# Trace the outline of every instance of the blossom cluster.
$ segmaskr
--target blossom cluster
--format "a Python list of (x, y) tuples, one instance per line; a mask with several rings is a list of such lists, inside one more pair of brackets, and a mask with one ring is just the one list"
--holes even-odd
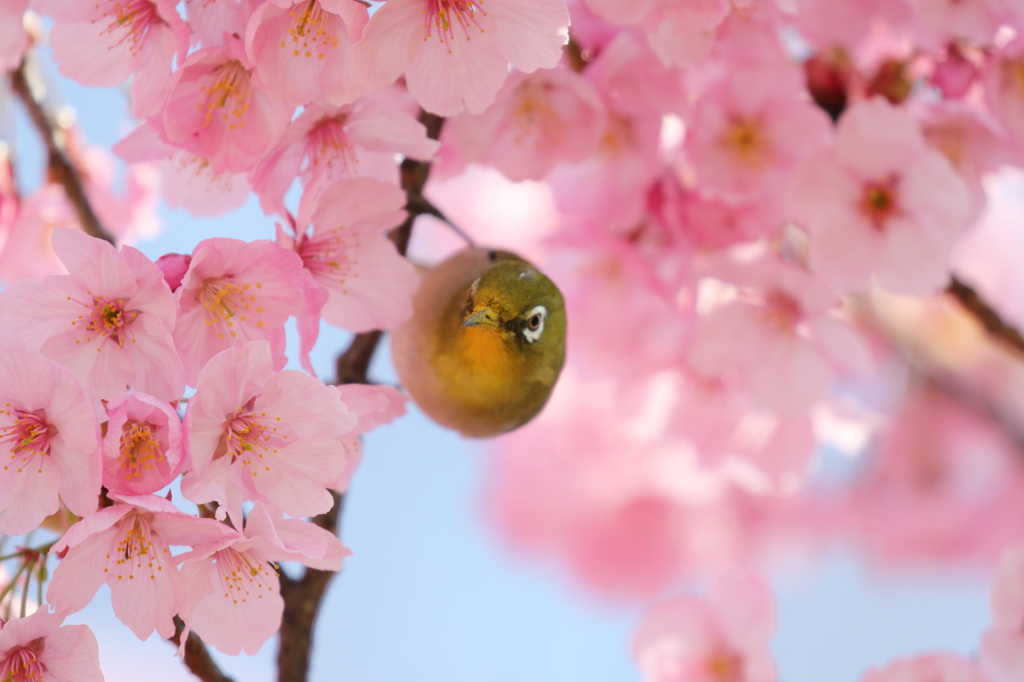
[[(855, 542), (879, 565), (967, 561), (998, 568), (992, 629), (982, 644), (983, 666), (948, 654), (929, 655), (866, 674), (865, 682), (926, 679), (1013, 680), (1021, 676), (1019, 556), (1003, 549), (1024, 542), (1024, 460), (1008, 423), (1020, 422), (1024, 374), (939, 297), (954, 271), (980, 273), (976, 283), (1011, 320), (1016, 302), (987, 265), (1005, 241), (983, 229), (995, 210), (993, 178), (1024, 163), (1024, 0), (388, 0), (371, 8), (358, 0), (0, 0), (0, 70), (24, 70), (43, 34), (35, 15), (46, 15), (57, 71), (86, 86), (129, 85), (134, 128), (112, 151), (129, 165), (123, 192), (115, 192), (114, 163), (71, 126), (58, 132), (88, 201), (121, 248), (84, 235), (76, 203), (55, 176), (24, 197), (9, 154), (0, 166), (0, 280), (0, 445), (0, 532), (18, 536), (46, 523), (62, 532), (45, 612), (0, 627), (4, 673), (90, 639), (58, 619), (85, 606), (104, 582), (110, 585), (115, 614), (139, 637), (175, 635), (174, 616), (224, 653), (253, 652), (277, 630), (281, 615), (277, 562), (337, 570), (348, 551), (335, 536), (302, 519), (328, 511), (361, 457), (358, 435), (403, 413), (402, 394), (387, 387), (327, 386), (314, 377), (309, 357), (322, 321), (355, 332), (391, 329), (409, 317), (417, 272), (385, 235), (411, 212), (403, 159), (432, 167), (424, 195), (473, 236), (531, 257), (562, 287), (569, 316), (569, 364), (547, 410), (537, 421), (497, 442), (488, 501), (499, 531), (516, 547), (556, 556), (595, 593), (643, 601), (663, 596), (685, 580), (715, 575), (705, 599), (686, 595), (653, 608), (636, 634), (634, 655), (649, 681), (776, 680), (768, 647), (775, 609), (764, 581), (746, 569), (781, 547), (817, 545), (836, 534)], [(128, 243), (158, 228), (157, 194), (197, 216), (223, 215), (254, 195), (268, 220), (261, 241), (206, 238), (190, 252), (151, 260)], [(865, 465), (838, 490), (816, 488), (813, 478), (823, 448), (860, 456)], [(286, 369), (285, 321), (293, 316), (300, 336), (293, 356), (308, 374)], [(193, 517), (160, 492), (172, 485), (203, 513)], [(33, 650), (21, 628), (66, 644)], [(445, 117), (437, 140), (423, 123)]]

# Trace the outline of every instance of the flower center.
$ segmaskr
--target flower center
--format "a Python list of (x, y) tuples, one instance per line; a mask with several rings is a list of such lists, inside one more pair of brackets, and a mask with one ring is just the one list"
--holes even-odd
[(792, 331), (798, 324), (801, 318), (801, 310), (799, 304), (790, 296), (781, 292), (772, 292), (766, 297), (765, 306), (769, 322), (780, 331)]
[(738, 682), (742, 679), (743, 663), (741, 659), (736, 655), (730, 652), (721, 652), (712, 657), (707, 663), (707, 670), (711, 679), (717, 682)]
[(310, 132), (306, 148), (310, 167), (322, 167), (330, 180), (339, 177), (356, 175), (358, 170), (358, 161), (353, 146), (348, 140), (345, 128), (345, 114), (335, 117), (322, 119)]
[(101, 31), (101, 35), (119, 32), (123, 33), (122, 37), (118, 40), (118, 44), (128, 41), (130, 54), (136, 56), (140, 51), (150, 28), (155, 23), (163, 23), (156, 11), (155, 5), (147, 0), (114, 0), (106, 5), (98, 21), (109, 19), (107, 26)]
[(756, 121), (748, 119), (735, 120), (720, 136), (720, 143), (732, 152), (733, 156), (739, 160), (753, 166), (760, 166), (763, 159), (763, 153), (766, 148), (766, 142), (761, 132), (760, 126)]
[(297, 252), (303, 260), (304, 267), (319, 281), (347, 293), (344, 285), (354, 269), (355, 263), (348, 255), (350, 244), (344, 225), (340, 225), (313, 238), (303, 234), (297, 246)]
[(451, 52), (450, 43), (456, 36), (457, 29), (467, 40), (471, 40), (470, 29), (475, 26), (483, 34), (484, 28), (480, 25), (477, 13), (481, 16), (487, 16), (483, 10), (484, 0), (425, 0), (425, 41), (434, 36), (435, 29), (439, 41), (448, 47), (449, 54)]
[[(294, 19), (288, 31), (291, 40), (292, 56), (310, 58), (315, 51), (319, 60), (325, 59), (325, 49), (337, 49), (338, 43), (337, 37), (333, 35), (333, 21), (329, 21), (329, 15), (325, 14), (317, 0), (310, 0), (310, 2), (293, 5), (288, 14)], [(288, 39), (282, 41), (280, 47), (285, 49)]]
[(219, 575), (225, 590), (223, 596), (234, 604), (245, 603), (251, 599), (262, 599), (265, 592), (276, 592), (275, 585), (278, 574), (267, 561), (253, 551), (240, 552), (229, 548), (216, 552), (215, 559)]
[(866, 186), (864, 192), (860, 208), (876, 229), (880, 230), (884, 228), (887, 221), (899, 211), (895, 189), (895, 180), (882, 183), (873, 183)]
[(251, 91), (250, 72), (237, 60), (230, 60), (214, 69), (206, 84), (199, 89), (205, 95), (205, 101), (197, 104), (197, 108), (201, 110), (205, 108), (204, 126), (208, 126), (218, 114), (224, 122), (232, 118), (236, 119), (228, 124), (230, 131), (244, 126), (246, 115), (250, 105)]
[[(118, 580), (133, 580), (147, 577), (151, 580), (156, 580), (158, 575), (162, 574), (164, 558), (169, 556), (169, 550), (153, 531), (149, 524), (149, 518), (141, 515), (136, 510), (126, 515), (118, 527), (124, 532), (117, 538), (117, 545), (111, 547), (111, 553), (106, 555), (108, 563), (104, 570), (104, 574), (113, 571)], [(154, 537), (160, 545), (154, 543)]]
[(165, 461), (161, 445), (153, 432), (153, 424), (128, 421), (123, 427), (120, 443), (120, 472), (127, 481), (138, 478), (146, 471), (154, 470), (158, 464)]
[(8, 402), (4, 409), (0, 409), (0, 415), (14, 418), (13, 423), (0, 428), (0, 443), (10, 447), (13, 459), (19, 455), (49, 454), (50, 440), (58, 432), (51, 425), (47, 424), (44, 410), (29, 412), (15, 408), (10, 410)]
[[(242, 469), (248, 469), (253, 477), (258, 476), (258, 470), (271, 471), (270, 464), (274, 455), (278, 453), (277, 446), (286, 444), (287, 436), (280, 433), (274, 424), (281, 421), (280, 417), (270, 418), (265, 412), (257, 413), (253, 410), (255, 399), (250, 399), (247, 404), (239, 408), (236, 415), (227, 421), (224, 442), (225, 447), (217, 457), (230, 455), (232, 465), (238, 462)], [(269, 459), (264, 457), (270, 455)]]
[(26, 647), (21, 647), (9, 653), (0, 668), (0, 679), (4, 682), (38, 682), (43, 679), (46, 670), (38, 658), (36, 652)]
[(86, 341), (90, 341), (93, 335), (109, 338), (123, 348), (127, 337), (127, 332), (131, 323), (138, 315), (138, 311), (130, 311), (125, 308), (127, 302), (123, 299), (112, 299), (102, 296), (92, 296), (91, 302), (82, 304), (88, 312), (72, 322), (72, 326), (76, 326), (81, 322), (85, 322)]
[[(253, 285), (237, 283), (232, 276), (221, 278), (213, 278), (204, 280), (195, 297), (208, 310), (207, 325), (221, 327), (220, 338), (224, 339), (229, 335), (233, 338), (237, 337), (237, 332), (233, 330), (236, 315), (239, 322), (244, 323), (248, 321), (247, 313), (256, 301), (256, 296), (248, 293)], [(256, 327), (263, 327), (263, 321), (256, 321)], [(263, 313), (262, 307), (256, 307), (256, 313)], [(263, 288), (259, 282), (254, 285), (257, 289)]]

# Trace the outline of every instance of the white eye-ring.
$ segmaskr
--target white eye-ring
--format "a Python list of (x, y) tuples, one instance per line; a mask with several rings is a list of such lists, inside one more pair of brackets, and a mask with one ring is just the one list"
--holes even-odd
[(522, 331), (524, 337), (528, 343), (533, 343), (538, 340), (543, 332), (545, 319), (547, 315), (547, 310), (543, 305), (537, 305), (526, 315), (526, 323)]

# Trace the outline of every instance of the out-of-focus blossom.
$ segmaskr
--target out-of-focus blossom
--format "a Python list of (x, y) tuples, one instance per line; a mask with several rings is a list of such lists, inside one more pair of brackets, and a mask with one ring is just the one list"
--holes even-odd
[(18, 66), (28, 45), (29, 36), (23, 27), (23, 16), (28, 8), (31, 0), (4, 0), (0, 5), (0, 71), (12, 70)]
[(927, 50), (940, 48), (950, 43), (961, 42), (980, 46), (991, 44), (1006, 17), (1007, 0), (908, 0), (913, 12), (913, 25), (917, 44)]
[(1024, 634), (1021, 630), (1020, 624), (1024, 618), (1024, 545), (1013, 545), (1004, 549), (997, 563), (990, 599), (990, 606), (993, 616), (993, 622), (983, 638), (981, 646), (981, 661), (998, 682), (1011, 682), (1024, 676)]
[(803, 36), (816, 46), (826, 49), (836, 45), (854, 49), (867, 35), (874, 24), (884, 24), (897, 29), (905, 27), (910, 21), (912, 15), (909, 0), (796, 0), (798, 25)]
[(99, 424), (81, 383), (70, 371), (39, 354), (27, 350), (12, 339), (0, 339), (0, 401), (4, 406), (0, 412), (0, 511), (0, 532), (9, 535), (21, 535), (35, 528), (47, 517), (58, 511), (59, 499), (75, 514), (85, 516), (97, 508), (100, 489), (100, 462), (98, 448)]
[(409, 91), (426, 110), (442, 116), (454, 115), (465, 109), (477, 115), (488, 107), (507, 76), (509, 63), (521, 72), (530, 73), (539, 68), (552, 68), (558, 63), (566, 38), (569, 16), (564, 0), (487, 0), (486, 7), (462, 0), (388, 0), (371, 18), (356, 49), (356, 61), (363, 82), (368, 89), (378, 89), (391, 84), (404, 72)]
[(1021, 494), (1024, 489), (1024, 468), (1019, 451), (997, 424), (934, 386), (914, 387), (874, 447), (863, 476), (850, 493), (847, 520), (858, 542), (865, 547), (873, 561), (883, 565), (922, 565), (932, 562), (984, 564), (994, 561), (1003, 545), (1024, 539), (1024, 505)]
[(977, 662), (951, 653), (934, 653), (894, 662), (883, 669), (871, 670), (861, 678), (861, 682), (991, 682), (989, 678)]
[(87, 516), (69, 529), (50, 551), (65, 554), (57, 566), (47, 592), (47, 600), (59, 611), (73, 613), (86, 607), (104, 582), (110, 587), (114, 614), (141, 639), (146, 639), (155, 631), (163, 638), (172, 637), (175, 629), (173, 618), (182, 606), (185, 596), (176, 561), (170, 554), (170, 545), (193, 545), (220, 540), (232, 534), (230, 527), (213, 520), (191, 517), (178, 510), (169, 500), (151, 495), (128, 496), (112, 495), (116, 503)]
[(508, 78), (491, 106), (479, 115), (463, 114), (447, 121), (443, 129), (442, 141), (465, 163), (480, 162), (495, 166), (511, 180), (542, 179), (555, 164), (582, 162), (596, 149), (605, 128), (604, 106), (596, 89), (583, 77), (566, 69), (540, 70), (532, 74), (515, 73)]
[(1004, 128), (1019, 151), (1024, 150), (1024, 37), (1018, 37), (988, 58), (982, 78), (986, 99), (991, 113)]
[(108, 420), (102, 444), (103, 468), (103, 484), (109, 491), (129, 495), (138, 495), (155, 492), (169, 484), (179, 475), (186, 460), (188, 441), (180, 418), (170, 405), (141, 392), (132, 392), (113, 397), (106, 406)]
[(811, 157), (798, 168), (790, 194), (791, 205), (801, 224), (810, 231), (810, 267), (841, 294), (866, 287), (873, 275), (884, 288), (895, 293), (922, 295), (932, 294), (948, 282), (950, 253), (955, 241), (967, 227), (971, 211), (969, 192), (946, 158), (927, 145), (915, 120), (878, 97), (850, 107), (839, 121), (834, 150), (824, 151)]
[(985, 175), (996, 171), (1000, 166), (1012, 162), (1014, 155), (1008, 148), (1005, 137), (993, 121), (974, 108), (958, 102), (947, 102), (929, 109), (922, 118), (921, 129), (926, 141), (946, 157), (966, 185), (971, 195), (971, 221), (976, 220), (986, 205), (986, 194), (982, 183)]
[(698, 322), (690, 357), (691, 364), (698, 372), (710, 376), (737, 371), (745, 378), (756, 403), (761, 407), (791, 413), (806, 409), (823, 394), (838, 368), (866, 371), (869, 362), (867, 350), (852, 328), (830, 313), (840, 304), (839, 300), (813, 273), (771, 257), (764, 257), (756, 261), (742, 264), (721, 260), (707, 272), (739, 287), (736, 300), (718, 307)]
[(61, 613), (52, 614), (42, 609), (26, 617), (11, 620), (0, 624), (0, 676), (6, 680), (52, 680), (84, 682), (103, 682), (104, 678), (100, 669), (98, 644), (94, 635), (87, 625), (62, 625), (66, 615)]
[(711, 584), (706, 599), (684, 596), (657, 605), (646, 613), (633, 638), (633, 655), (643, 674), (644, 682), (775, 682), (776, 672), (769, 645), (776, 626), (775, 606), (769, 586), (755, 574), (734, 570), (718, 575)]
[(728, 75), (705, 92), (694, 109), (686, 141), (696, 172), (698, 186), (707, 193), (735, 201), (760, 196), (764, 202), (777, 201), (794, 166), (804, 158), (824, 147), (829, 140), (830, 128), (827, 117), (818, 108), (799, 98), (800, 84), (799, 72), (791, 67), (752, 67), (740, 65), (726, 70)]

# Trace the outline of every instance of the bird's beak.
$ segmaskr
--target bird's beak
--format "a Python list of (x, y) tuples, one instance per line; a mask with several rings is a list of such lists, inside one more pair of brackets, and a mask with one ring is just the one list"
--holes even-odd
[(466, 318), (462, 324), (463, 327), (494, 327), (501, 326), (497, 316), (492, 309), (487, 307), (476, 310)]

